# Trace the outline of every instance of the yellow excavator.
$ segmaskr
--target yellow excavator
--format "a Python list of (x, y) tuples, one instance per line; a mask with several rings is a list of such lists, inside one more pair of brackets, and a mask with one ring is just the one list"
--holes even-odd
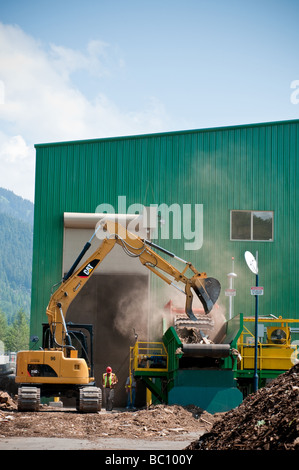
[[(86, 244), (70, 269), (63, 278), (59, 286), (52, 295), (46, 310), (48, 322), (43, 329), (43, 344), (39, 350), (20, 351), (17, 355), (16, 374), (15, 380), (18, 385), (18, 410), (23, 411), (38, 411), (41, 397), (75, 397), (77, 410), (81, 412), (96, 412), (101, 410), (102, 396), (101, 389), (97, 387), (93, 375), (92, 340), (90, 344), (91, 354), (87, 354), (87, 343), (85, 335), (80, 327), (88, 329), (88, 325), (70, 324), (66, 322), (66, 314), (71, 303), (91, 277), (95, 270), (116, 244), (120, 245), (127, 255), (138, 258), (143, 265), (167, 283), (181, 290), (178, 283), (182, 283), (186, 286), (183, 291), (186, 295), (186, 314), (194, 321), (198, 320), (192, 312), (193, 291), (201, 301), (206, 314), (211, 311), (219, 296), (221, 287), (219, 281), (213, 278), (207, 277), (206, 273), (197, 271), (192, 264), (148, 240), (141, 238), (130, 232), (123, 226), (113, 221), (103, 220), (97, 227), (92, 237)], [(99, 229), (103, 240), (90, 257), (78, 267), (91, 244)], [(153, 250), (154, 248), (186, 264), (181, 272)], [(189, 268), (192, 272), (192, 277), (186, 275)], [(93, 331), (89, 331), (91, 338)]]

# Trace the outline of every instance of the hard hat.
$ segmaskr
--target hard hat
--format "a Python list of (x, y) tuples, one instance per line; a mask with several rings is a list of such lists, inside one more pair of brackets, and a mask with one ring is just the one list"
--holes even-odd
[(112, 368), (108, 366), (106, 369), (107, 374), (108, 373), (111, 373), (112, 372)]

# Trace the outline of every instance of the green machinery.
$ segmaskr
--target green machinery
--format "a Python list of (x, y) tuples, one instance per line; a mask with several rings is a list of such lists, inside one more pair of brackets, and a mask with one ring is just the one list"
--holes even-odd
[[(138, 342), (131, 348), (130, 357), (130, 373), (143, 381), (150, 392), (154, 403), (178, 404), (182, 406), (193, 404), (211, 413), (227, 411), (239, 405), (247, 394), (252, 392), (253, 372), (254, 339), (250, 329), (255, 319), (239, 314), (225, 324), (225, 334), (220, 344), (198, 343), (184, 343), (173, 326), (169, 327), (164, 333), (161, 342)], [(268, 318), (265, 329), (265, 338), (259, 336), (258, 368), (259, 376), (259, 386), (263, 386), (268, 380), (277, 376), (293, 365), (294, 361), (298, 356), (297, 344), (291, 344), (289, 322), (299, 322), (299, 320), (287, 320)], [(265, 317), (258, 321), (265, 325)]]
[(183, 343), (177, 333), (176, 329), (172, 326), (165, 331), (161, 342), (138, 342), (131, 348), (130, 373), (143, 381), (152, 394), (153, 400), (158, 403), (179, 404), (183, 406), (191, 404), (198, 406), (212, 413), (220, 411), (226, 411), (240, 404), (243, 398), (237, 386), (234, 372), (237, 366), (237, 341), (242, 331), (239, 318), (235, 318), (226, 324), (225, 341), (220, 344), (187, 344)]

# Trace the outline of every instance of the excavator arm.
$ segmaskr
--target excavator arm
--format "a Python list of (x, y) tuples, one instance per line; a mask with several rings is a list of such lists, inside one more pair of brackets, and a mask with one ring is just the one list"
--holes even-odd
[[(71, 347), (68, 337), (65, 321), (67, 311), (71, 303), (91, 277), (95, 270), (116, 244), (121, 245), (127, 255), (138, 258), (143, 265), (168, 284), (177, 288), (186, 294), (186, 303), (185, 307), (186, 313), (192, 320), (197, 320), (192, 310), (193, 291), (198, 296), (203, 305), (206, 314), (210, 312), (218, 298), (220, 293), (220, 284), (216, 279), (207, 277), (206, 273), (197, 271), (192, 264), (178, 257), (148, 240), (144, 240), (128, 231), (120, 224), (110, 221), (104, 221), (98, 228), (84, 248), (69, 271), (64, 277), (61, 284), (52, 295), (46, 311), (51, 332), (57, 345), (63, 348)], [(106, 237), (90, 257), (76, 270), (78, 265), (89, 248), (98, 229), (103, 229), (106, 233)], [(186, 264), (184, 269), (180, 271), (155, 252), (152, 247)], [(182, 282), (185, 286), (185, 290), (180, 289), (175, 283)], [(186, 276), (189, 268), (193, 273), (191, 277)]]

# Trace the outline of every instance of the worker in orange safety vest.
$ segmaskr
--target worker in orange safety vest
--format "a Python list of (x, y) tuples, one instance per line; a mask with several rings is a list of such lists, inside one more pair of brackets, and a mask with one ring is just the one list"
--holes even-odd
[(114, 390), (116, 385), (118, 381), (117, 377), (112, 371), (112, 369), (109, 365), (106, 369), (106, 373), (103, 374), (102, 384), (104, 391), (104, 397), (105, 401), (106, 411), (112, 411), (113, 407), (114, 399)]

